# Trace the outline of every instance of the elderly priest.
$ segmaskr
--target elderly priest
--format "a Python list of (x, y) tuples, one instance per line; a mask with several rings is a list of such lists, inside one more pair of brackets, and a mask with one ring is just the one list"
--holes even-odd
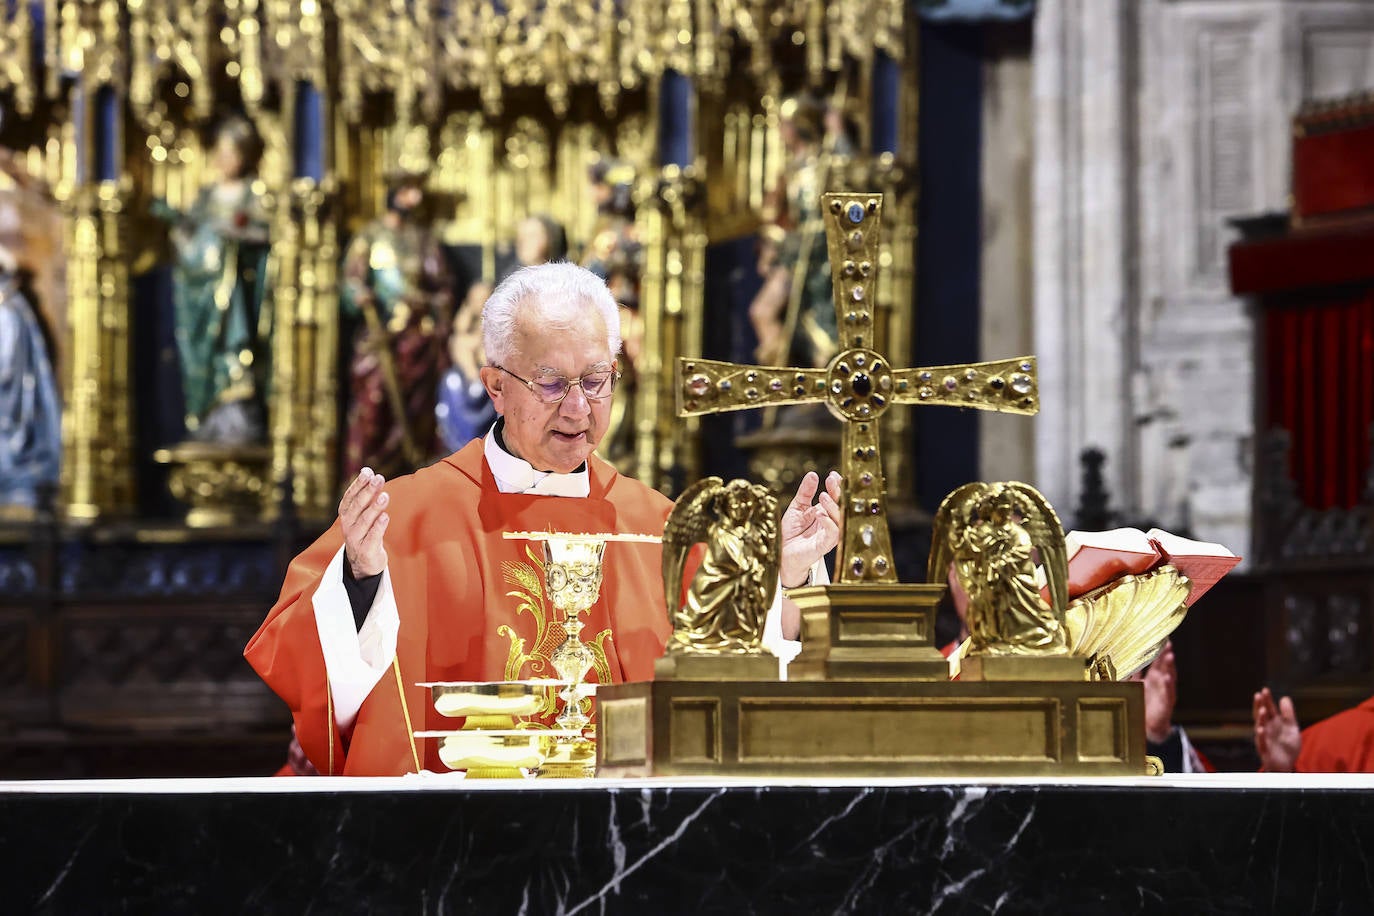
[[(434, 742), (416, 742), (415, 730), (444, 728), (419, 681), (511, 680), (555, 676), (549, 657), (560, 636), (542, 599), (542, 578), (528, 542), (503, 538), (508, 531), (661, 533), (672, 503), (658, 492), (617, 472), (593, 454), (608, 425), (621, 343), (617, 305), (600, 279), (576, 265), (557, 263), (522, 269), (497, 287), (482, 310), (486, 364), (480, 375), (500, 417), (487, 435), (432, 466), (389, 482), (365, 468), (342, 495), (337, 523), (290, 564), (279, 600), (245, 651), (246, 658), (292, 710), (298, 741), (322, 774), (391, 775), (442, 768)], [(617, 542), (606, 545), (602, 594), (584, 620), (596, 661), (591, 674), (601, 682), (649, 680), (670, 634), (661, 575), (661, 547), (654, 543)], [(781, 584), (795, 587), (825, 574), (821, 560), (838, 542), (840, 477), (832, 471), (822, 491), (815, 473), (805, 476), (781, 523)], [(784, 659), (795, 653), (799, 623), (795, 607), (778, 600), (765, 623), (765, 644)]]

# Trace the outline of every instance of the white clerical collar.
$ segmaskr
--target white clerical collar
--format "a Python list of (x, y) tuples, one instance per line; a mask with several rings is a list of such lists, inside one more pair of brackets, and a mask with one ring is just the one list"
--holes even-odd
[(484, 455), (500, 492), (584, 498), (590, 495), (590, 482), (588, 468), (585, 462), (579, 469), (569, 474), (537, 471), (526, 461), (511, 454), (502, 446), (498, 432), (504, 421), (499, 417), (484, 438)]

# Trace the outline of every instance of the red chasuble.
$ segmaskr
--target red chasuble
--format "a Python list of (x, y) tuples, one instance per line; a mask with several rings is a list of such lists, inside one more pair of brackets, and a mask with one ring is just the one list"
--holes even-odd
[[(542, 545), (503, 537), (505, 531), (547, 530), (660, 534), (672, 504), (667, 498), (593, 457), (589, 459), (590, 495), (584, 498), (499, 493), (478, 438), (440, 463), (388, 483), (390, 524), (386, 533), (388, 564), (400, 620), (395, 664), (365, 699), (346, 746), (335, 723), (312, 601), (323, 571), (343, 543), (338, 522), (290, 564), (279, 600), (244, 652), (249, 662), (292, 710), (301, 747), (323, 775), (397, 775), (423, 768), (443, 772), (435, 739), (410, 739), (412, 730), (458, 728), (461, 721), (438, 716), (421, 681), (504, 680), (556, 676), (549, 659), (565, 633), (544, 593)], [(582, 640), (592, 647), (596, 659), (587, 679), (605, 683), (650, 679), (671, 631), (663, 596), (660, 544), (615, 542), (606, 544), (600, 601), (583, 616)]]
[(1335, 715), (1303, 730), (1301, 750), (1294, 769), (1299, 772), (1328, 773), (1374, 773), (1374, 696), (1358, 706)]

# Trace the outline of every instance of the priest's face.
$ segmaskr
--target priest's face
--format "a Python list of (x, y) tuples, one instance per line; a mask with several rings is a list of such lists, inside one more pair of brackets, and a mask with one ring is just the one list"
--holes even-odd
[[(512, 454), (530, 463), (535, 470), (568, 473), (577, 469), (598, 445), (607, 428), (612, 402), (609, 389), (605, 398), (588, 398), (579, 380), (588, 375), (614, 369), (614, 361), (608, 347), (606, 324), (598, 312), (589, 309), (577, 326), (552, 328), (528, 309), (517, 326), (515, 353), (502, 368), (485, 367), (481, 374), (497, 411), (504, 417), (503, 442)], [(542, 389), (557, 386), (560, 379), (570, 380), (566, 395), (556, 403), (548, 403)], [(533, 382), (534, 390), (522, 380)]]

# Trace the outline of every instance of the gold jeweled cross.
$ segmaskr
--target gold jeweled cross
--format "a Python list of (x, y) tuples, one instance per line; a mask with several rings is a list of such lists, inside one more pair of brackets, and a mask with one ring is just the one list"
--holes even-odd
[(845, 193), (823, 194), (823, 207), (840, 339), (839, 351), (824, 368), (762, 367), (691, 358), (679, 358), (678, 416), (698, 416), (759, 407), (824, 401), (831, 413), (842, 421), (843, 524), (836, 582), (843, 584), (897, 583), (885, 506), (885, 482), (879, 443), (879, 418), (891, 404), (935, 404), (1030, 415), (1038, 412), (1035, 357), (1026, 357), (971, 364), (904, 369), (893, 368), (878, 349), (874, 311), (882, 195)]

